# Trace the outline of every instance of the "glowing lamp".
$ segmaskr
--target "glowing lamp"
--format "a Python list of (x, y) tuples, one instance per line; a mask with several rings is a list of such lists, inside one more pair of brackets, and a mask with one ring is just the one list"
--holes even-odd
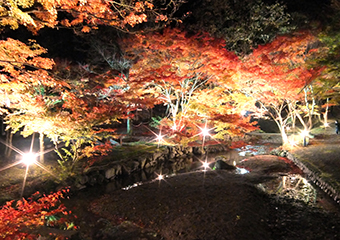
[(158, 136), (157, 134), (156, 140), (158, 141), (162, 141), (163, 139), (163, 137), (160, 133)]
[(22, 158), (22, 162), (27, 165), (31, 165), (35, 163), (36, 161), (36, 155), (30, 152), (31, 153), (27, 153), (23, 154)]
[(175, 131), (177, 130), (177, 127), (175, 123), (171, 128), (174, 132)]
[(302, 137), (307, 137), (309, 135), (309, 131), (305, 129), (306, 130), (301, 131), (301, 133), (300, 133)]
[(202, 166), (203, 166), (204, 170), (205, 169), (209, 167), (209, 163), (205, 161)]
[(157, 179), (159, 180), (163, 180), (164, 178), (165, 177), (161, 174), (159, 175), (158, 175)]
[(208, 130), (205, 126), (205, 128), (203, 128), (201, 133), (202, 133), (203, 136), (208, 136), (209, 134), (209, 128)]
[(308, 144), (307, 138), (309, 135), (309, 131), (305, 129), (302, 131), (300, 132), (302, 133), (300, 133), (303, 139), (303, 145), (305, 148)]

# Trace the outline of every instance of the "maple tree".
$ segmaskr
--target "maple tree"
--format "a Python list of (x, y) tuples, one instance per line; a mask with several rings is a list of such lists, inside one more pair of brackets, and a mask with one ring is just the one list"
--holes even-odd
[(324, 122), (327, 124), (327, 115), (332, 106), (338, 105), (340, 101), (339, 94), (340, 87), (339, 82), (339, 56), (340, 46), (338, 29), (340, 20), (339, 16), (340, 4), (338, 0), (332, 0), (330, 8), (327, 10), (332, 13), (326, 16), (327, 20), (327, 24), (317, 36), (319, 41), (317, 44), (321, 51), (317, 58), (313, 59), (310, 64), (315, 66), (322, 65), (327, 67), (324, 72), (322, 77), (313, 82), (313, 86), (317, 102), (319, 103), (319, 107), (323, 109)]
[(17, 29), (21, 25), (25, 26), (31, 31), (36, 32), (45, 27), (53, 27), (57, 26), (74, 27), (80, 28), (82, 32), (89, 32), (92, 28), (96, 29), (98, 25), (106, 25), (114, 27), (120, 30), (128, 31), (139, 24), (147, 22), (167, 22), (168, 20), (181, 3), (181, 1), (173, 0), (169, 3), (162, 6), (155, 7), (154, 1), (150, 0), (146, 1), (138, 1), (134, 0), (128, 1), (109, 1), (89, 0), (85, 1), (81, 0), (45, 0), (41, 1), (35, 0), (18, 0), (20, 1), (5, 0), (0, 3), (0, 26), (9, 26), (13, 29)]
[[(13, 133), (23, 128), (22, 135), (27, 136), (37, 131), (40, 136), (41, 151), (45, 150), (43, 144), (44, 135), (48, 137), (57, 145), (60, 140), (75, 147), (72, 154), (65, 148), (66, 155), (71, 155), (74, 160), (79, 157), (78, 149), (88, 143), (93, 149), (96, 140), (107, 136), (112, 130), (100, 130), (96, 127), (116, 118), (118, 110), (124, 105), (115, 103), (116, 108), (110, 107), (108, 99), (98, 95), (105, 95), (100, 84), (94, 88), (90, 83), (92, 80), (81, 79), (84, 84), (75, 83), (80, 79), (67, 79), (57, 78), (50, 72), (55, 62), (51, 59), (39, 57), (47, 51), (35, 43), (28, 45), (13, 39), (1, 40), (1, 58), (0, 56), (2, 89), (2, 114), (6, 116), (6, 120)], [(16, 30), (21, 24), (34, 33), (38, 33), (39, 29), (46, 27), (52, 28), (61, 26), (71, 28), (77, 28), (86, 33), (100, 25), (107, 25), (123, 31), (132, 31), (136, 25), (147, 22), (156, 24), (163, 22), (159, 25), (166, 24), (181, 3), (176, 0), (171, 1), (164, 6), (157, 2), (156, 8), (152, 1), (128, 1), (120, 2), (89, 0), (91, 1), (29, 1), (25, 0), (13, 1), (9, 0), (0, 2), (0, 20), (1, 32), (7, 25)], [(100, 103), (95, 103), (97, 96), (102, 97)], [(134, 104), (130, 104), (131, 110), (138, 107)], [(90, 155), (90, 150), (87, 146), (86, 156)], [(130, 100), (129, 97), (125, 97), (125, 103)], [(93, 83), (98, 83), (99, 76)], [(66, 127), (65, 122), (69, 123)]]
[[(100, 125), (106, 124), (117, 119), (117, 115), (121, 116), (120, 111), (124, 104), (110, 101), (104, 94), (102, 89), (104, 85), (104, 81), (94, 79), (90, 80), (84, 77), (84, 73), (61, 64), (55, 65), (53, 60), (38, 56), (46, 50), (35, 43), (28, 45), (22, 43), (16, 40), (10, 39), (6, 41), (0, 41), (0, 54), (2, 58), (0, 65), (3, 67), (1, 71), (1, 90), (3, 94), (1, 96), (2, 110), (9, 128), (14, 133), (20, 130), (24, 137), (28, 136), (36, 132), (48, 137), (58, 146), (58, 143), (64, 142), (67, 146), (71, 144), (72, 152), (72, 158), (74, 161), (79, 159), (83, 156), (91, 157), (91, 145), (93, 149), (93, 153), (99, 150), (94, 145), (97, 140), (105, 138), (113, 132), (113, 129), (101, 129)], [(21, 51), (21, 55), (10, 55), (14, 51)], [(84, 147), (84, 143), (88, 145), (83, 152), (79, 152), (81, 147)], [(63, 68), (64, 73), (57, 70)], [(73, 77), (69, 71), (73, 71)], [(68, 150), (67, 155), (71, 155)]]
[(76, 228), (72, 221), (72, 215), (71, 211), (68, 211), (64, 205), (60, 203), (60, 199), (67, 195), (68, 189), (64, 189), (57, 192), (46, 195), (42, 195), (38, 192), (34, 194), (28, 199), (23, 198), (23, 199), (16, 201), (13, 200), (5, 203), (0, 209), (0, 238), (5, 240), (16, 239), (37, 239), (40, 235), (37, 230), (40, 227), (47, 226), (70, 230), (75, 230)]
[[(306, 52), (309, 43), (315, 41), (315, 37), (307, 32), (301, 32), (291, 36), (282, 36), (277, 38), (272, 43), (262, 46), (257, 49), (243, 61), (242, 65), (238, 66), (236, 73), (232, 78), (239, 84), (240, 91), (254, 98), (259, 106), (260, 118), (266, 113), (270, 115), (277, 124), (281, 133), (284, 145), (288, 142), (286, 131), (288, 121), (297, 117), (305, 128), (312, 128), (304, 123), (304, 118), (301, 114), (308, 114), (309, 108), (303, 109), (303, 105), (297, 103), (305, 100), (303, 92), (320, 74), (322, 68), (308, 68), (306, 61), (307, 56), (315, 51)], [(306, 106), (309, 104), (305, 102)]]
[(132, 64), (129, 59), (125, 58), (122, 54), (117, 43), (112, 41), (112, 38), (116, 37), (116, 35), (103, 36), (100, 33), (97, 37), (90, 40), (89, 60), (87, 60), (87, 64), (82, 67), (89, 75), (103, 83), (103, 88), (100, 94), (100, 98), (112, 101), (117, 105), (119, 101), (120, 107), (119, 111), (121, 114), (120, 120), (127, 120), (127, 133), (131, 135), (131, 119), (133, 119), (136, 111), (140, 110), (153, 108), (159, 101), (156, 97), (152, 99), (150, 89), (146, 88), (145, 82), (130, 78), (130, 69)]
[[(43, 86), (49, 89), (63, 87), (64, 83), (58, 81), (50, 76), (47, 70), (51, 69), (55, 61), (39, 56), (47, 51), (32, 40), (27, 45), (17, 40), (12, 39), (0, 40), (0, 63), (1, 69), (0, 82), (1, 96), (0, 101), (2, 106), (1, 109), (1, 114), (6, 116), (7, 120), (13, 123), (12, 119), (18, 117), (27, 116), (28, 112), (32, 114), (30, 121), (34, 120), (36, 116), (41, 115), (44, 111), (42, 103), (43, 99), (39, 91)], [(13, 128), (13, 132), (17, 131), (20, 128), (14, 124), (9, 125)]]
[[(229, 80), (230, 71), (239, 63), (238, 57), (224, 49), (225, 42), (221, 39), (212, 38), (207, 34), (202, 33), (194, 35), (191, 35), (179, 29), (166, 28), (161, 33), (140, 35), (130, 38), (123, 39), (120, 44), (125, 51), (126, 58), (130, 59), (133, 64), (130, 69), (129, 76), (129, 80), (142, 82), (149, 88), (153, 88), (155, 96), (160, 98), (168, 106), (169, 112), (171, 117), (162, 120), (160, 128), (164, 131), (182, 138), (192, 138), (200, 131), (200, 127), (207, 121), (225, 121), (232, 125), (230, 121), (238, 126), (232, 128), (228, 127), (223, 128), (225, 134), (243, 133), (254, 129), (253, 125), (248, 122), (240, 120), (241, 104), (231, 103), (226, 97), (225, 100), (215, 101), (215, 105), (204, 104), (204, 97), (208, 96), (207, 89), (212, 88), (211, 93), (215, 90), (216, 98), (223, 99), (222, 94), (227, 95), (228, 90), (231, 90), (234, 84)], [(231, 85), (222, 89), (216, 87), (222, 79)], [(234, 131), (241, 125), (243, 126), (241, 131)], [(239, 117), (237, 122), (235, 116)], [(174, 138), (175, 142), (179, 138)], [(199, 106), (203, 104), (204, 108)]]

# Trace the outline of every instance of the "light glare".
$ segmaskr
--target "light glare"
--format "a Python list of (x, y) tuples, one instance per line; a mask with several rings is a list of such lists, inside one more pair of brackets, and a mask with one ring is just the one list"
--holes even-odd
[(23, 154), (22, 158), (22, 162), (27, 165), (31, 165), (35, 163), (36, 161), (36, 155), (31, 152), (29, 153)]
[(209, 128), (208, 130), (205, 126), (202, 130), (201, 128), (201, 132), (203, 136), (209, 136)]
[(203, 166), (205, 169), (209, 167), (209, 163), (205, 161), (203, 164)]
[(302, 137), (307, 137), (309, 135), (309, 131), (305, 129), (306, 130), (301, 131), (301, 133), (300, 133)]

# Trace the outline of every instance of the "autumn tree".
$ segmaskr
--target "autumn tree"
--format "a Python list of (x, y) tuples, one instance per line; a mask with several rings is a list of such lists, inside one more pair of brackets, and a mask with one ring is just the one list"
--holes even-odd
[(331, 110), (332, 106), (338, 105), (340, 101), (339, 93), (340, 87), (339, 83), (340, 73), (339, 65), (340, 61), (339, 55), (340, 49), (339, 33), (338, 30), (340, 22), (340, 2), (336, 0), (331, 1), (331, 6), (327, 9), (330, 14), (325, 15), (325, 18), (327, 18), (327, 24), (325, 24), (321, 30), (318, 35), (318, 42), (316, 43), (321, 52), (309, 63), (314, 66), (322, 65), (327, 67), (324, 72), (322, 76), (313, 82), (313, 86), (317, 102), (319, 103), (319, 108), (320, 106), (323, 110), (324, 121), (327, 125), (327, 115), (329, 110)]
[(306, 60), (313, 51), (308, 52), (306, 50), (310, 43), (316, 40), (314, 36), (305, 32), (301, 32), (291, 36), (282, 36), (275, 39), (272, 43), (262, 46), (257, 49), (250, 55), (244, 59), (243, 64), (238, 66), (236, 73), (232, 78), (239, 84), (238, 89), (245, 94), (254, 98), (262, 116), (265, 112), (275, 121), (282, 135), (283, 145), (288, 142), (286, 128), (289, 120), (297, 118), (305, 128), (312, 128), (305, 124), (304, 116), (310, 114), (308, 107), (304, 108), (305, 105), (301, 104), (305, 99), (304, 90), (307, 90), (309, 85), (319, 76), (321, 69), (309, 69)]
[[(168, 106), (170, 117), (163, 120), (162, 125), (163, 131), (167, 130), (178, 136), (190, 138), (197, 135), (202, 125), (207, 121), (231, 121), (233, 118), (233, 123), (241, 125), (242, 120), (238, 122), (234, 120), (236, 115), (241, 119), (240, 110), (234, 110), (235, 117), (226, 117), (232, 112), (224, 111), (215, 111), (214, 108), (227, 109), (237, 108), (241, 106), (233, 103), (226, 104), (226, 101), (215, 101), (217, 105), (210, 105), (210, 108), (200, 107), (198, 103), (203, 104), (205, 99), (200, 97), (207, 96), (206, 92), (209, 88), (217, 90), (216, 86), (223, 79), (225, 83), (229, 81), (230, 69), (239, 63), (238, 58), (235, 54), (229, 52), (223, 48), (224, 44), (223, 40), (210, 37), (207, 33), (192, 35), (178, 29), (171, 29), (169, 28), (157, 34), (153, 34), (139, 35), (134, 38), (125, 39), (120, 43), (131, 63), (134, 63), (131, 67), (129, 74), (130, 80), (135, 81), (144, 82), (148, 88), (153, 88), (156, 97), (158, 96)], [(241, 132), (246, 132), (252, 129), (252, 124), (244, 122), (244, 127)], [(234, 84), (230, 81), (230, 86), (225, 88), (224, 93), (227, 94)], [(224, 129), (225, 133), (233, 133), (233, 128)], [(223, 97), (217, 95), (216, 94), (215, 99)], [(203, 106), (209, 107), (209, 103)]]
[(162, 5), (157, 2), (155, 7), (153, 0), (143, 1), (138, 1), (134, 0), (128, 1), (106, 1), (90, 0), (86, 1), (78, 0), (61, 0), (53, 1), (21, 0), (17, 1), (5, 0), (0, 3), (0, 26), (9, 26), (13, 29), (17, 29), (21, 24), (30, 30), (37, 33), (38, 30), (44, 27), (56, 27), (61, 26), (77, 28), (83, 32), (88, 32), (92, 28), (96, 29), (98, 25), (107, 25), (121, 30), (128, 31), (132, 30), (135, 26), (146, 22), (155, 23), (162, 22), (166, 23), (176, 10), (181, 3), (181, 0), (172, 0), (170, 3)]
[[(46, 53), (46, 49), (41, 48), (38, 44), (28, 45), (12, 39), (1, 40), (1, 78), (3, 86), (4, 99), (1, 103), (3, 113), (14, 132), (23, 128), (23, 134), (27, 136), (35, 132), (39, 132), (42, 140), (44, 135), (49, 136), (54, 142), (63, 141), (67, 144), (73, 142), (77, 149), (91, 138), (91, 146), (97, 137), (89, 137), (96, 132), (110, 132), (99, 130), (95, 127), (106, 123), (112, 119), (116, 119), (118, 111), (122, 109), (116, 104), (114, 108), (109, 107), (110, 102), (102, 95), (108, 88), (102, 90), (104, 83), (99, 83), (103, 78), (96, 76), (96, 79), (81, 78), (65, 79), (57, 73), (52, 73), (51, 69), (54, 64), (53, 60), (41, 57), (38, 55)], [(166, 24), (182, 1), (172, 1), (163, 7), (158, 1), (156, 8), (151, 1), (108, 2), (96, 1), (29, 1), (21, 0), (19, 1), (4, 1), (0, 3), (0, 24), (3, 31), (7, 25), (16, 30), (22, 24), (34, 33), (38, 33), (39, 29), (45, 27), (56, 28), (60, 26), (77, 29), (87, 33), (91, 28), (95, 29), (100, 25), (107, 25), (123, 31), (132, 31), (134, 27), (148, 21), (150, 26), (152, 22), (159, 26)], [(72, 158), (76, 159), (78, 154), (74, 153)], [(126, 97), (124, 107), (130, 98)], [(77, 80), (81, 80), (81, 84), (75, 84)], [(66, 127), (65, 122), (70, 122)]]
[[(2, 68), (0, 74), (1, 84), (0, 88), (2, 93), (1, 96), (1, 108), (2, 114), (6, 116), (6, 120), (12, 123), (12, 120), (17, 117), (21, 117), (28, 113), (32, 114), (30, 117), (30, 121), (35, 120), (36, 116), (40, 115), (44, 113), (43, 99), (40, 91), (43, 86), (50, 89), (63, 87), (64, 83), (57, 80), (50, 76), (47, 70), (51, 69), (54, 63), (53, 60), (41, 57), (39, 56), (47, 51), (32, 40), (27, 45), (17, 40), (11, 39), (7, 39), (6, 41), (2, 40), (0, 42), (0, 65)], [(17, 131), (17, 126), (10, 124), (13, 132)]]

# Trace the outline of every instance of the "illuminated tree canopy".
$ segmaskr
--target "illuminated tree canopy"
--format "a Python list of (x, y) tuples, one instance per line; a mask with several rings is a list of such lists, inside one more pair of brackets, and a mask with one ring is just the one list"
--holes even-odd
[[(176, 9), (181, 2), (176, 0), (172, 1), (167, 5), (157, 8), (152, 0), (146, 1), (122, 1), (76, 0), (22, 0), (16, 1), (10, 0), (6, 0), (0, 3), (0, 26), (9, 26), (13, 29), (17, 29), (21, 25), (25, 26), (31, 31), (35, 32), (44, 27), (57, 27), (59, 26), (80, 28), (82, 32), (89, 32), (92, 28), (96, 29), (98, 25), (108, 25), (119, 29), (128, 31), (129, 27), (133, 27), (139, 24), (151, 21), (155, 22), (168, 21), (168, 18), (172, 16), (172, 9)], [(162, 14), (167, 12), (171, 14)]]
[[(63, 170), (70, 174), (80, 159), (93, 163), (112, 149), (112, 141), (131, 133), (124, 128), (140, 113), (157, 110), (155, 118), (147, 117), (147, 121), (139, 120), (138, 125), (145, 126), (155, 134), (157, 143), (176, 145), (198, 145), (203, 147), (208, 137), (217, 143), (230, 146), (236, 138), (258, 129), (257, 119), (269, 119), (275, 122), (281, 134), (283, 144), (289, 143), (287, 128), (297, 126), (310, 131), (316, 116), (327, 121), (327, 113), (331, 106), (339, 105), (340, 98), (339, 69), (340, 43), (339, 39), (340, 7), (339, 0), (320, 2), (318, 8), (310, 1), (293, 1), (247, 0), (243, 1), (221, 0), (145, 0), (104, 1), (100, 0), (2, 0), (0, 4), (0, 115), (7, 127), (7, 133), (19, 133), (25, 137), (38, 133), (42, 143), (45, 137), (53, 142)], [(18, 201), (16, 208), (11, 201), (1, 209), (2, 220), (0, 236), (6, 238), (14, 236), (31, 237), (20, 233), (19, 228), (44, 225), (44, 218), (56, 214), (61, 216), (61, 225), (69, 225), (68, 219), (63, 218), (70, 213), (57, 200), (64, 195), (60, 192), (39, 198), (42, 202), (32, 199), (28, 201)], [(77, 56), (61, 53), (71, 48)], [(46, 42), (40, 39), (53, 32)], [(295, 2), (304, 6), (298, 9)], [(154, 118), (157, 124), (149, 124)], [(70, 36), (77, 41), (68, 41)]]
[[(116, 123), (133, 118), (137, 110), (153, 109), (155, 105), (164, 104), (168, 115), (164, 114), (159, 127), (170, 135), (174, 144), (195, 141), (202, 126), (208, 124), (220, 140), (226, 136), (241, 135), (255, 129), (255, 122), (250, 122), (250, 116), (241, 115), (245, 110), (253, 113), (252, 118), (269, 116), (277, 122), (285, 141), (284, 129), (287, 119), (282, 119), (282, 114), (289, 109), (289, 117), (298, 118), (305, 127), (304, 117), (313, 113), (310, 107), (315, 100), (314, 91), (322, 92), (330, 75), (322, 75), (321, 58), (326, 59), (328, 47), (317, 40), (317, 30), (298, 30), (298, 25), (293, 26), (288, 23), (292, 18), (284, 4), (266, 4), (262, 1), (239, 3), (223, 1), (225, 8), (229, 10), (229, 20), (225, 15), (216, 14), (222, 19), (219, 26), (212, 16), (205, 18), (206, 14), (218, 11), (217, 2), (198, 10), (197, 5), (193, 5), (193, 11), (184, 12), (188, 5), (181, 1), (60, 1), (3, 1), (0, 6), (0, 23), (5, 34), (10, 33), (9, 27), (18, 31), (24, 27), (37, 35), (43, 27), (72, 29), (84, 46), (74, 46), (85, 53), (81, 63), (74, 62), (70, 59), (49, 58), (49, 52), (34, 40), (21, 41), (11, 38), (0, 40), (1, 92), (1, 111), (13, 132), (21, 130), (24, 137), (37, 132), (50, 138), (56, 143), (63, 142), (76, 146), (74, 156), (90, 156), (90, 148), (96, 151), (95, 142), (114, 135)], [(189, 23), (205, 9), (206, 13), (197, 23)], [(246, 19), (240, 14), (251, 9), (251, 14)], [(205, 22), (216, 23), (214, 31)], [(78, 152), (85, 144), (88, 149), (84, 152)], [(235, 32), (232, 40), (228, 31)], [(188, 23), (180, 24), (186, 16)], [(238, 49), (230, 46), (232, 42)]]

